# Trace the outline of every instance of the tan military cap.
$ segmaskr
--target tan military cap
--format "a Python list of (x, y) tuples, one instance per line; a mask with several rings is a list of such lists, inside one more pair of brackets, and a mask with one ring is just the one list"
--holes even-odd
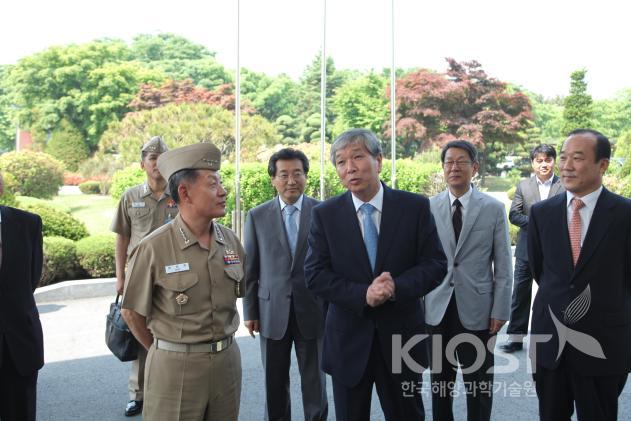
[(160, 155), (157, 162), (158, 168), (162, 176), (167, 180), (175, 173), (181, 170), (188, 169), (198, 169), (219, 170), (221, 162), (221, 152), (213, 143), (199, 143), (182, 147), (168, 151)]
[(161, 154), (169, 150), (167, 146), (160, 136), (155, 136), (145, 143), (141, 149), (141, 152), (156, 153)]

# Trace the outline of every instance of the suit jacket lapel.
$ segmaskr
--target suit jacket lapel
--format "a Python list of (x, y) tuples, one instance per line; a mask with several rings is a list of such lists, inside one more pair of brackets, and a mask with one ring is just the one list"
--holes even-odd
[(558, 201), (557, 202), (550, 214), (545, 216), (545, 218), (554, 221), (560, 221), (560, 223), (556, 223), (546, 224), (547, 227), (550, 227), (550, 231), (546, 238), (559, 238), (561, 242), (560, 246), (558, 250), (559, 256), (558, 264), (561, 269), (563, 269), (563, 273), (571, 274), (574, 270), (571, 249), (571, 245), (569, 237), (569, 233), (567, 215), (567, 196), (564, 194), (559, 194), (550, 199)]
[(308, 197), (303, 195), (302, 208), (300, 212), (300, 217), (298, 231), (298, 236), (296, 244), (296, 252), (293, 260), (292, 261), (292, 273), (294, 268), (295, 262), (300, 260), (298, 257), (303, 251), (305, 247), (309, 229), (309, 225), (308, 222), (311, 210), (313, 206), (313, 201)]
[(576, 267), (574, 271), (573, 278), (578, 274), (589, 260), (598, 246), (604, 235), (608, 230), (613, 219), (611, 213), (615, 203), (611, 200), (611, 195), (604, 187), (595, 206), (583, 244)]
[(381, 273), (384, 262), (388, 251), (393, 248), (388, 246), (396, 241), (394, 237), (400, 219), (401, 207), (397, 206), (393, 197), (394, 191), (387, 186), (383, 185), (384, 192), (383, 197), (382, 212), (380, 225), (376, 260), (375, 265), (375, 273)]
[[(472, 193), (468, 205), (468, 209), (465, 210), (465, 216), (462, 229), (459, 238), (454, 255), (455, 257), (462, 247), (468, 236), (474, 224), (477, 219), (481, 209), (481, 201), (483, 198), (479, 192), (473, 187), (471, 187)], [(455, 239), (455, 233), (454, 236)]]
[(450, 200), (447, 189), (438, 195), (435, 202), (436, 216), (434, 219), (439, 233), (447, 233), (444, 239), (449, 240), (445, 243), (442, 243), (445, 252), (448, 256), (453, 257), (456, 246), (455, 237), (452, 220)]
[(529, 185), (531, 190), (531, 194), (533, 195), (535, 200), (532, 203), (540, 202), (541, 198), (538, 185), (536, 176), (532, 176), (529, 181)]
[(559, 193), (561, 189), (562, 185), (558, 176), (554, 175), (553, 178), (552, 185), (550, 189), (550, 192), (548, 197), (551, 197)]

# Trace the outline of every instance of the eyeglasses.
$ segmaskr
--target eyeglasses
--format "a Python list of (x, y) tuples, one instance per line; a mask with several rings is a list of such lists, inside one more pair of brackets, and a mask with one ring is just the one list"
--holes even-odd
[(287, 181), (291, 178), (294, 180), (302, 179), (305, 175), (303, 172), (296, 172), (292, 174), (280, 174), (275, 177), (282, 181)]
[(451, 168), (455, 166), (455, 167), (462, 168), (472, 163), (472, 161), (453, 161), (449, 160), (451, 161), (445, 161), (442, 165), (446, 168)]

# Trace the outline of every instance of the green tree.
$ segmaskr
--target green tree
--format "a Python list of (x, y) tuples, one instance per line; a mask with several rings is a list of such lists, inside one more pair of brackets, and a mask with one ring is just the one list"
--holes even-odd
[(0, 153), (13, 150), (15, 146), (16, 126), (13, 116), (12, 103), (11, 99), (9, 96), (7, 82), (7, 76), (11, 66), (4, 65), (0, 65)]
[(564, 136), (573, 130), (579, 128), (590, 128), (593, 124), (593, 118), (592, 97), (587, 92), (587, 83), (585, 79), (587, 71), (586, 69), (580, 69), (571, 73), (570, 94), (565, 98), (564, 102), (563, 119), (564, 119), (563, 132)]
[(594, 101), (593, 110), (593, 125), (596, 130), (600, 131), (615, 142), (627, 132), (631, 132), (631, 87), (618, 93), (612, 98)]
[[(201, 142), (212, 142), (219, 147), (225, 160), (233, 160), (235, 144), (234, 135), (234, 113), (217, 106), (202, 104), (170, 104), (162, 107), (127, 114), (120, 122), (114, 122), (103, 135), (99, 145), (99, 153), (116, 154), (125, 166), (138, 161), (140, 148), (145, 141), (152, 136), (161, 135), (170, 148)], [(271, 123), (259, 116), (243, 115), (242, 120), (242, 155), (245, 160), (256, 159), (256, 154), (262, 145), (272, 145), (278, 142), (280, 137)]]
[(350, 128), (367, 128), (376, 133), (381, 133), (390, 114), (389, 109), (389, 104), (385, 91), (388, 83), (386, 78), (372, 72), (358, 79), (352, 80), (339, 87), (332, 99), (332, 106), (336, 116), (333, 132), (335, 137)]
[(79, 164), (86, 160), (89, 156), (89, 149), (84, 140), (80, 131), (71, 125), (66, 119), (62, 119), (60, 123), (53, 132), (45, 150), (48, 154), (56, 158), (64, 163), (66, 168), (71, 171), (77, 171)]
[(156, 70), (164, 74), (169, 78), (173, 80), (191, 80), (196, 86), (205, 88), (211, 90), (216, 88), (221, 85), (233, 83), (233, 77), (232, 73), (227, 71), (223, 65), (218, 62), (215, 58), (209, 57), (198, 59), (174, 59), (164, 60), (146, 63), (148, 67)]
[(283, 74), (272, 80), (264, 89), (252, 93), (249, 97), (258, 113), (270, 121), (275, 121), (281, 116), (296, 116), (297, 112), (297, 106), (300, 100), (299, 95), (299, 85), (286, 75)]
[(9, 72), (9, 85), (13, 102), (19, 107), (18, 117), (22, 126), (46, 132), (54, 130), (63, 117), (80, 131), (91, 147), (95, 146), (108, 124), (120, 118), (130, 110), (127, 104), (132, 99), (141, 83), (162, 80), (164, 76), (156, 71), (148, 70), (138, 62), (130, 62), (131, 54), (129, 49), (123, 42), (114, 40), (102, 40), (80, 45), (71, 45), (63, 47), (52, 47), (22, 59)]
[(131, 45), (131, 50), (133, 57), (141, 61), (150, 62), (166, 60), (195, 60), (205, 58), (214, 58), (216, 54), (202, 45), (194, 43), (183, 37), (169, 33), (163, 33), (158, 35), (142, 34), (135, 37)]

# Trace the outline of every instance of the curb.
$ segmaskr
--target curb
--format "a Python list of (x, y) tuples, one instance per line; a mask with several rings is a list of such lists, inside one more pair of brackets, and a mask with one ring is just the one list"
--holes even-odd
[(34, 293), (34, 297), (37, 304), (57, 301), (61, 301), (86, 298), (92, 298), (106, 296), (110, 296), (114, 298), (116, 294), (115, 289), (116, 278), (104, 278), (100, 279), (94, 279), (66, 281), (43, 287), (37, 288)]

